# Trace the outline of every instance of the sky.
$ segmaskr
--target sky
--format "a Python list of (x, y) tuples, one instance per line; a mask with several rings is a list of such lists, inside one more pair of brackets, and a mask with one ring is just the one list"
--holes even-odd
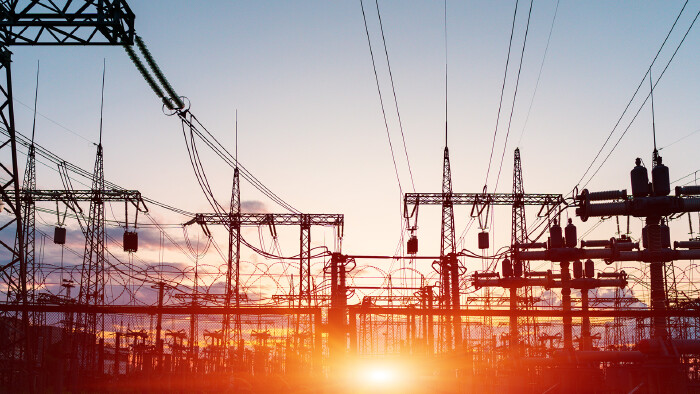
[[(360, 1), (272, 1), (256, 2), (155, 0), (128, 2), (136, 16), (136, 28), (176, 91), (191, 103), (191, 110), (229, 151), (235, 152), (235, 115), (238, 111), (238, 151), (240, 162), (270, 189), (301, 212), (345, 214), (343, 253), (394, 255), (405, 222), (401, 220), (401, 191), (440, 192), (447, 103), (447, 130), (454, 192), (480, 192), (484, 188), (503, 82), (515, 1), (446, 1), (420, 1), (378, 1), (403, 134), (399, 126), (375, 2), (366, 0), (363, 5), (387, 122), (385, 127)], [(569, 193), (577, 184), (627, 106), (684, 4), (680, 1), (580, 2), (539, 0), (533, 2), (524, 53), (522, 49), (530, 2), (519, 1), (499, 123), (495, 140), (488, 191), (509, 192), (512, 186), (513, 149), (520, 147), (526, 193)], [(102, 66), (106, 62), (103, 134), (105, 178), (123, 187), (140, 190), (147, 197), (192, 212), (212, 211), (194, 178), (178, 118), (164, 115), (158, 100), (120, 47), (14, 47), (12, 68), (17, 130), (26, 135), (31, 131), (37, 60), (40, 64), (36, 142), (66, 160), (91, 171), (99, 133)], [(693, 26), (654, 91), (656, 140), (673, 181), (700, 168), (695, 152), (700, 141), (700, 124), (700, 26)], [(650, 166), (653, 147), (650, 101), (629, 125), (650, 89), (647, 79), (603, 151), (604, 158), (629, 124), (628, 131), (588, 186), (591, 190), (629, 189), (629, 173), (637, 156)], [(656, 82), (700, 9), (700, 1), (689, 1), (651, 70)], [(439, 207), (422, 207), (419, 220), (420, 255), (439, 255)], [(208, 152), (201, 153), (216, 196), (226, 205), (230, 198), (232, 170)], [(490, 228), (492, 251), (510, 243), (510, 209), (497, 207)], [(476, 252), (477, 226), (468, 227), (470, 207), (455, 207), (456, 234), (466, 236), (460, 246)], [(166, 259), (158, 252), (159, 237), (150, 235), (157, 242), (142, 248), (141, 259), (147, 263), (165, 259), (185, 265), (193, 263), (171, 244)], [(181, 244), (185, 234), (179, 225), (189, 219), (154, 207), (151, 213)], [(268, 212), (284, 211), (244, 182), (241, 197), (247, 207)], [(37, 178), (38, 188), (56, 188), (61, 183), (55, 171), (39, 165)], [(282, 230), (279, 241), (285, 256), (297, 253), (297, 230)], [(608, 220), (589, 236), (607, 239), (616, 234), (614, 220)], [(397, 262), (369, 261), (367, 271), (389, 272), (400, 267)], [(672, 225), (673, 240), (688, 239), (686, 218)], [(313, 231), (313, 244), (333, 245), (332, 231)], [(247, 229), (246, 237), (271, 243), (266, 233)], [(597, 222), (574, 219), (581, 235)], [(469, 272), (484, 268), (482, 261), (463, 261)], [(632, 238), (639, 238), (641, 223), (633, 219)], [(243, 258), (252, 265), (260, 259), (248, 251)], [(220, 264), (220, 257), (210, 252), (206, 258), (213, 265)], [(121, 207), (106, 210), (121, 220)], [(415, 263), (420, 272), (431, 272), (427, 264)], [(54, 225), (51, 215), (41, 214), (47, 225)], [(522, 53), (517, 94), (512, 102)], [(528, 211), (528, 222), (536, 222), (535, 211)], [(697, 217), (693, 217), (695, 231), (700, 227)]]

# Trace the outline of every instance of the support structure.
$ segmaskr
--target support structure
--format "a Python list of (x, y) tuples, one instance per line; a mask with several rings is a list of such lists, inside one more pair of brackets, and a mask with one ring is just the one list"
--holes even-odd
[[(523, 244), (528, 242), (528, 238), (525, 213), (525, 206), (523, 201), (524, 191), (524, 187), (520, 151), (517, 147), (514, 152), (514, 159), (513, 182), (512, 192), (515, 198), (512, 207), (512, 220), (511, 245)], [(511, 346), (519, 346), (519, 340), (518, 317), (511, 317), (510, 326), (510, 342)], [(512, 287), (510, 290), (511, 304), (510, 302), (511, 309), (516, 309), (519, 307), (517, 302), (518, 298), (518, 290)], [(531, 295), (531, 288), (527, 286), (522, 289), (524, 297), (528, 300)], [(529, 262), (525, 262), (522, 269), (527, 272), (530, 270)], [(526, 331), (529, 332), (530, 326), (530, 319), (526, 319)], [(520, 263), (511, 258), (512, 263), (516, 265)], [(530, 306), (526, 303), (523, 307), (527, 308)], [(528, 334), (527, 339), (531, 338)]]
[[(103, 305), (105, 300), (104, 290), (105, 278), (104, 270), (105, 264), (105, 250), (104, 201), (101, 195), (104, 188), (103, 153), (101, 142), (97, 148), (97, 156), (94, 169), (92, 187), (92, 197), (90, 201), (90, 210), (85, 233), (85, 248), (81, 273), (81, 279), (78, 298), (78, 303), (82, 305)], [(74, 331), (80, 339), (78, 348), (73, 348), (80, 351), (81, 369), (97, 372), (96, 353), (94, 349), (95, 339), (103, 339), (104, 323), (101, 315), (90, 313), (78, 313)]]
[(329, 355), (333, 365), (333, 368), (344, 363), (347, 347), (348, 322), (347, 321), (347, 293), (346, 280), (347, 266), (355, 261), (339, 253), (332, 253), (329, 269), (331, 278), (331, 304), (328, 313)]
[[(240, 216), (241, 212), (240, 199), (240, 187), (239, 170), (237, 165), (234, 170), (228, 227), (229, 233), (229, 242), (226, 281), (225, 307), (230, 308), (232, 297), (234, 300), (234, 305), (236, 308), (240, 307), (240, 244), (241, 240), (240, 227)], [(239, 343), (241, 336), (241, 326), (240, 315), (234, 315), (234, 323), (233, 336), (231, 333), (231, 320), (229, 315), (224, 315), (223, 320), (223, 342), (226, 347), (232, 342)]]
[[(448, 147), (445, 145), (443, 160), (442, 191), (442, 213), (440, 258), (439, 265), (441, 289), (441, 301), (445, 309), (460, 309), (458, 261), (455, 255), (456, 251), (454, 213), (454, 209), (452, 201), (452, 189), (451, 172)], [(461, 317), (453, 316), (451, 321), (444, 325), (444, 343), (446, 350), (457, 349), (461, 348)]]
[[(311, 307), (310, 246), (311, 236), (310, 232), (311, 226), (332, 226), (336, 228), (338, 238), (342, 238), (344, 225), (344, 216), (340, 214), (307, 214), (285, 213), (276, 214), (270, 213), (240, 213), (240, 193), (237, 188), (236, 173), (234, 173), (234, 192), (232, 196), (232, 207), (236, 207), (237, 213), (220, 214), (216, 213), (199, 213), (184, 225), (197, 223), (210, 235), (207, 225), (225, 225), (229, 230), (229, 262), (227, 274), (227, 292), (224, 296), (224, 303), (229, 305), (226, 310), (230, 309), (231, 300), (235, 299), (236, 308), (240, 308), (240, 300), (246, 296), (241, 291), (239, 268), (239, 262), (241, 238), (240, 233), (241, 227), (246, 226), (258, 227), (267, 225), (275, 238), (276, 236), (276, 226), (282, 225), (287, 226), (291, 225), (300, 227), (300, 274), (304, 275), (300, 279), (298, 302), (300, 307)], [(234, 325), (238, 339), (236, 343), (240, 348), (240, 316), (234, 313)], [(225, 313), (223, 317), (222, 325), (225, 332), (230, 326), (231, 315)], [(226, 338), (232, 338), (228, 329), (229, 333)], [(227, 340), (224, 345), (230, 345)], [(232, 286), (228, 281), (233, 281)]]
[[(0, 224), (0, 229), (12, 227), (16, 229), (16, 248), (4, 243), (0, 244), (11, 257), (0, 265), (0, 272), (9, 292), (15, 292), (23, 304), (27, 302), (27, 276), (28, 272), (24, 225), (23, 210), (20, 198), (20, 189), (13, 102), (11, 68), (11, 54), (9, 47), (19, 45), (133, 45), (134, 29), (134, 15), (125, 0), (76, 1), (68, 0), (47, 2), (37, 0), (21, 1), (8, 1), (0, 3), (0, 69), (4, 69), (4, 81), (0, 81), (0, 126), (7, 130), (8, 139), (0, 142), (0, 167), (8, 181), (0, 185), (0, 196), (5, 209), (10, 213), (10, 220)], [(29, 316), (22, 314), (23, 336), (18, 345), (13, 345), (11, 349), (0, 349), (2, 353), (9, 352), (16, 355), (15, 346), (19, 347), (19, 354), (24, 361), (23, 374), (28, 374), (29, 362), (24, 355), (29, 353)], [(9, 192), (14, 192), (14, 199), (9, 196)]]
[[(650, 281), (651, 305), (653, 310), (662, 313), (666, 310), (668, 301), (666, 289), (667, 280), (665, 266), (672, 265), (673, 260), (693, 258), (695, 250), (682, 251), (670, 249), (670, 234), (667, 226), (661, 222), (667, 216), (700, 211), (700, 198), (691, 196), (700, 195), (700, 187), (696, 186), (675, 187), (675, 196), (670, 196), (669, 168), (662, 164), (661, 158), (655, 149), (653, 156), (652, 182), (649, 182), (647, 169), (641, 165), (641, 159), (636, 158), (636, 165), (631, 172), (632, 196), (628, 196), (626, 190), (618, 190), (598, 192), (590, 192), (585, 189), (576, 198), (578, 205), (576, 212), (585, 222), (589, 217), (623, 215), (646, 218), (642, 236), (644, 249), (635, 260), (648, 263), (650, 268)], [(653, 337), (660, 342), (668, 338), (666, 318), (662, 317), (654, 317), (652, 326)], [(614, 258), (619, 261), (623, 256)]]
[[(528, 205), (536, 205), (549, 212), (560, 206), (564, 201), (561, 194), (525, 194), (518, 191), (511, 193), (452, 193), (448, 148), (445, 148), (443, 170), (443, 193), (405, 193), (404, 198), (404, 215), (409, 228), (417, 228), (418, 209), (420, 205), (440, 205), (442, 209), (442, 221), (440, 267), (441, 292), (444, 303), (446, 309), (460, 309), (459, 292), (459, 264), (456, 255), (454, 237), (454, 205), (471, 205), (474, 210), (481, 211), (485, 207), (493, 205), (523, 206)], [(461, 340), (460, 319), (458, 316), (453, 322), (447, 333), (458, 332), (455, 336), (455, 346), (461, 347)], [(452, 341), (448, 335), (446, 342), (451, 347)], [(524, 212), (522, 228), (524, 232)], [(415, 223), (410, 223), (412, 218)]]
[[(270, 213), (239, 213), (237, 227), (249, 226), (253, 227), (268, 226), (276, 237), (276, 226), (287, 226), (291, 225), (300, 227), (301, 253), (300, 262), (306, 266), (299, 269), (302, 274), (310, 272), (310, 226), (330, 226), (335, 227), (339, 238), (343, 237), (344, 215), (336, 214)], [(199, 213), (184, 225), (201, 224), (207, 233), (206, 225), (228, 225), (230, 221), (230, 214), (206, 213)], [(310, 277), (301, 277), (300, 282), (300, 295), (307, 307), (311, 305)], [(234, 288), (240, 288), (240, 283), (234, 283)], [(234, 279), (238, 275), (233, 275)]]

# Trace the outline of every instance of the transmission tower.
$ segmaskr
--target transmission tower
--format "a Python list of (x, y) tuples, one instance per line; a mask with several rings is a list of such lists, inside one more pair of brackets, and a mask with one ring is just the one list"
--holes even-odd
[[(105, 243), (104, 200), (102, 196), (104, 189), (103, 154), (101, 143), (98, 144), (92, 184), (89, 216), (87, 222), (85, 248), (81, 274), (80, 290), (78, 300), (79, 304), (85, 306), (100, 305), (104, 304), (104, 287)], [(94, 341), (98, 335), (103, 335), (102, 327), (103, 323), (94, 312), (78, 314), (76, 328), (76, 332), (82, 333), (81, 337), (82, 366), (89, 371), (93, 370), (97, 367)]]
[[(228, 270), (227, 268), (225, 304), (226, 310), (230, 309), (232, 297), (235, 299), (234, 304), (236, 308), (240, 308), (240, 276), (239, 272), (240, 264), (240, 246), (241, 242), (240, 238), (241, 220), (240, 191), (239, 170), (236, 165), (234, 171), (229, 219), (228, 227), (229, 231)], [(231, 336), (230, 316), (227, 312), (224, 316), (223, 326), (225, 346), (229, 344), (232, 339), (237, 344), (241, 337), (241, 328), (240, 313), (234, 314), (234, 332)]]
[[(442, 207), (441, 239), (440, 260), (440, 274), (443, 304), (446, 309), (459, 309), (460, 305), (459, 296), (459, 285), (458, 264), (455, 251), (455, 237), (454, 208), (452, 200), (452, 188), (451, 173), (448, 147), (445, 145), (443, 161), (442, 192), (443, 196)], [(461, 318), (458, 316), (452, 316), (453, 324), (449, 325), (449, 316), (445, 329), (445, 340), (446, 350), (452, 349), (452, 338), (454, 330), (454, 339), (455, 347), (458, 348), (461, 343)]]
[[(31, 199), (24, 199), (22, 208), (23, 212), (23, 232), (25, 251), (25, 263), (27, 272), (25, 272), (27, 279), (27, 297), (30, 302), (35, 302), (35, 208), (35, 202)], [(32, 144), (29, 149), (23, 183), (23, 190), (36, 190), (35, 146)]]
[[(512, 206), (512, 222), (511, 245), (522, 244), (528, 242), (524, 204), (524, 187), (521, 163), (521, 158), (519, 148), (516, 148), (514, 152), (513, 186), (512, 191), (514, 198), (514, 202)], [(529, 343), (530, 337), (530, 330), (532, 322), (530, 318), (526, 318), (526, 328), (527, 332), (526, 339)], [(529, 300), (532, 294), (530, 287), (526, 286), (523, 291), (526, 300)], [(525, 261), (523, 266), (524, 272), (530, 272), (530, 267), (529, 261)], [(517, 332), (511, 333), (513, 339), (516, 339)], [(526, 302), (523, 307), (528, 308), (530, 302)], [(517, 327), (516, 323), (510, 327)], [(517, 264), (514, 258), (512, 263)], [(517, 317), (510, 317), (513, 319), (517, 319)], [(517, 296), (513, 298), (517, 301)]]
[[(10, 267), (9, 274), (7, 301), (10, 303), (23, 304), (34, 301), (34, 268), (35, 204), (31, 198), (25, 198), (21, 200), (21, 220), (22, 231), (17, 233), (14, 246), (16, 253), (22, 257), (21, 264), (15, 264)], [(29, 147), (23, 182), (23, 190), (36, 190), (35, 160), (35, 152), (33, 142)], [(18, 347), (18, 352), (10, 353), (12, 360), (17, 356), (19, 360), (30, 359), (33, 353), (30, 338), (26, 337), (25, 346)], [(22, 324), (22, 329), (25, 333), (29, 332), (32, 317), (26, 309), (16, 315)]]
[(514, 154), (513, 190), (512, 191), (515, 201), (512, 206), (512, 244), (527, 242), (527, 232), (523, 198), (524, 194), (524, 189), (521, 164), (521, 160), (519, 148), (516, 148)]
[[(16, 248), (0, 242), (0, 248), (10, 253), (9, 261), (3, 262), (1, 274), (9, 292), (18, 290), (22, 304), (27, 302), (27, 269), (23, 214), (17, 157), (11, 70), (11, 56), (10, 47), (20, 45), (132, 45), (134, 35), (134, 15), (124, 0), (77, 1), (64, 0), (47, 2), (33, 1), (29, 2), (3, 1), (0, 5), (2, 24), (0, 28), (0, 99), (0, 124), (7, 132), (8, 138), (0, 143), (0, 151), (3, 157), (0, 170), (8, 181), (0, 185), (0, 196), (5, 209), (10, 215), (1, 221), (0, 228), (16, 228)], [(27, 315), (23, 315), (23, 333), (18, 340), (0, 347), (0, 353), (14, 355), (18, 353), (30, 355), (28, 321)], [(28, 378), (31, 361), (29, 356), (20, 362), (21, 376)], [(14, 200), (9, 196), (14, 192)]]

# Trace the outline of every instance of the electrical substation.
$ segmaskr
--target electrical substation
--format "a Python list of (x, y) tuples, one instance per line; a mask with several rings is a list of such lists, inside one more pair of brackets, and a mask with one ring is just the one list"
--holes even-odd
[[(513, 149), (512, 185), (505, 193), (484, 186), (483, 190), (455, 190), (446, 123), (440, 189), (401, 194), (403, 233), (397, 253), (377, 254), (342, 247), (349, 217), (342, 212), (302, 212), (273, 192), (238, 161), (238, 151), (221, 143), (164, 75), (173, 65), (159, 64), (136, 30), (138, 19), (125, 0), (2, 1), (0, 70), (2, 234), (2, 297), (0, 301), (0, 392), (265, 392), (634, 393), (700, 392), (700, 293), (691, 273), (700, 259), (700, 185), (674, 183), (668, 173), (675, 160), (654, 147), (649, 169), (637, 157), (628, 157), (628, 167), (606, 169), (629, 181), (615, 190), (579, 190), (537, 193), (526, 186), (527, 150)], [(174, 207), (108, 181), (110, 168), (104, 165), (101, 128), (93, 168), (85, 169), (58, 155), (16, 130), (13, 96), (13, 48), (21, 46), (76, 46), (113, 46), (130, 59), (164, 111), (183, 130), (190, 165), (211, 209), (207, 213)], [(189, 263), (177, 265), (144, 254), (144, 228), (156, 231), (161, 249), (166, 243)], [(280, 208), (278, 212), (243, 207), (241, 185), (250, 185)], [(210, 150), (232, 170), (225, 180), (208, 175), (199, 154)], [(492, 228), (494, 211), (510, 216), (510, 243), (496, 246)], [(36, 170), (38, 161), (57, 170), (62, 188), (44, 189)], [(464, 232), (477, 243), (478, 251), (465, 248), (454, 219), (466, 215), (477, 231)], [(151, 214), (155, 209), (170, 212), (184, 219), (174, 227), (184, 238), (170, 236), (170, 227)], [(617, 223), (616, 233), (589, 230), (596, 220)], [(671, 236), (670, 222), (690, 227), (689, 236)], [(212, 183), (231, 185), (230, 196), (214, 195)], [(440, 234), (429, 234), (418, 226), (430, 221), (440, 224)], [(423, 239), (440, 237), (439, 250), (423, 247)], [(644, 221), (642, 232), (630, 231), (630, 219)], [(37, 222), (38, 214), (57, 219), (51, 226)], [(59, 254), (60, 261), (42, 257), (48, 250)], [(278, 239), (296, 247), (282, 253)], [(204, 263), (206, 253), (219, 263)], [(653, 107), (653, 84), (648, 92)]]

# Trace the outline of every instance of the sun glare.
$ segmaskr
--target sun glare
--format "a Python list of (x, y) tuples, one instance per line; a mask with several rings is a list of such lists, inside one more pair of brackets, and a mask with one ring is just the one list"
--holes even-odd
[(396, 371), (386, 367), (378, 367), (366, 371), (366, 377), (367, 381), (376, 384), (388, 384), (392, 383), (396, 381)]

